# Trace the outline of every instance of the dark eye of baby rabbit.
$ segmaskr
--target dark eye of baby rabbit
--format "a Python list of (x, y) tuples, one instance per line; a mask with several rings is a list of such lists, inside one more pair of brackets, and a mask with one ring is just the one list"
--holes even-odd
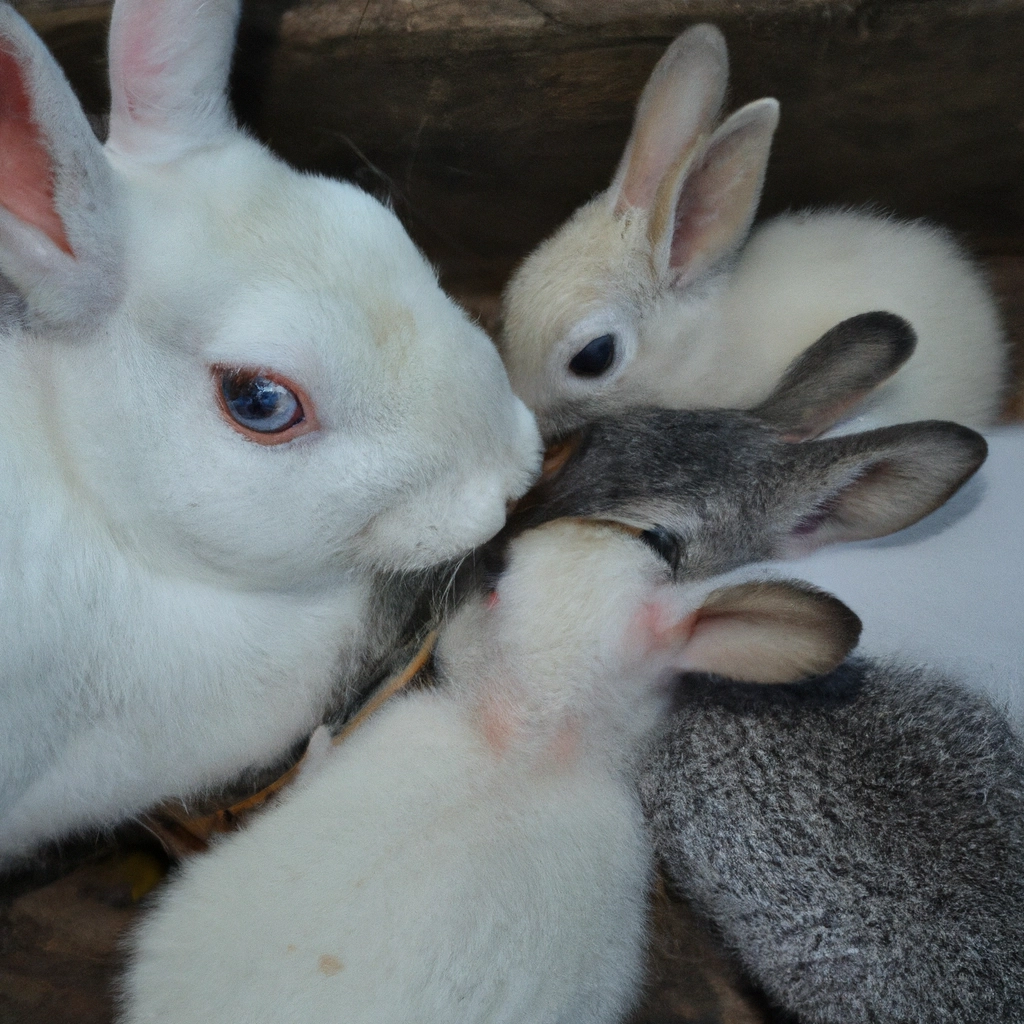
[(614, 361), (615, 353), (615, 336), (609, 332), (592, 340), (573, 357), (569, 364), (570, 371), (579, 377), (598, 377), (608, 370)]
[(315, 421), (307, 415), (304, 403), (308, 401), (300, 388), (286, 378), (268, 371), (221, 367), (214, 367), (213, 372), (219, 384), (219, 398), (222, 410), (232, 425), (247, 437), (265, 444), (280, 443), (315, 428)]
[(660, 526), (656, 526), (641, 533), (640, 539), (666, 562), (671, 570), (673, 578), (677, 575), (683, 558), (683, 542), (677, 535)]

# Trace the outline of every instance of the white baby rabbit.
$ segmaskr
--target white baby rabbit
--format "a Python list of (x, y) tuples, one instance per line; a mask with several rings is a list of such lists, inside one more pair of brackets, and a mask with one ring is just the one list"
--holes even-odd
[(1008, 365), (997, 308), (981, 274), (943, 229), (865, 213), (834, 210), (783, 215), (759, 227), (744, 245), (756, 209), (779, 111), (773, 98), (749, 103), (715, 128), (729, 70), (724, 40), (716, 28), (701, 24), (680, 35), (661, 58), (639, 100), (633, 130), (610, 188), (588, 203), (526, 259), (505, 289), (501, 347), (514, 389), (535, 410), (545, 437), (569, 431), (589, 418), (640, 403), (674, 408), (751, 407), (769, 394), (792, 359), (835, 323), (856, 313), (885, 308), (908, 319), (918, 335), (918, 350), (904, 369), (874, 395), (862, 414), (860, 428), (926, 418), (950, 419), (977, 426), (992, 423), (999, 413)]
[(295, 172), (233, 125), (225, 90), (239, 8), (236, 0), (116, 0), (110, 35), (111, 116), (109, 142), (99, 145), (59, 67), (27, 24), (8, 6), (0, 8), (0, 122), (5, 150), (0, 175), (0, 268), (4, 293), (0, 362), (8, 394), (0, 450), (0, 860), (82, 827), (109, 824), (164, 797), (219, 784), (248, 766), (272, 761), (346, 695), (346, 678), (397, 629), (382, 582), (482, 543), (503, 524), (506, 502), (527, 488), (539, 462), (539, 439), (531, 415), (514, 396), (490, 341), (440, 291), (433, 271), (389, 210), (353, 186)]
[(518, 537), (495, 591), (465, 604), (443, 633), (437, 653), (441, 687), (398, 696), (331, 753), (315, 774), (240, 833), (186, 864), (140, 926), (124, 988), (123, 1023), (283, 1024), (336, 1021), (346, 1024), (572, 1024), (618, 1022), (633, 1002), (641, 980), (651, 856), (635, 789), (635, 764), (668, 704), (668, 677), (679, 667), (777, 683), (832, 669), (856, 641), (857, 619), (829, 596), (780, 582), (723, 590), (676, 584), (665, 561), (640, 539), (607, 525), (562, 520)]

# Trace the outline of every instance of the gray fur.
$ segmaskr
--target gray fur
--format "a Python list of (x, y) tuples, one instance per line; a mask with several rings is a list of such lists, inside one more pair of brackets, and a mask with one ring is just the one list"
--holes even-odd
[(727, 945), (769, 997), (810, 1024), (848, 1024), (853, 1021), (977, 1024), (1024, 1020), (1024, 746), (989, 702), (937, 676), (889, 665), (853, 661), (822, 681), (795, 687), (749, 687), (693, 678), (685, 687), (669, 736), (648, 760), (640, 788), (659, 851), (675, 884), (719, 929)]
[[(942, 421), (911, 424), (799, 444), (787, 443), (777, 430), (745, 412), (722, 410), (692, 412), (639, 408), (615, 418), (595, 421), (582, 432), (570, 460), (521, 502), (509, 529), (516, 530), (565, 516), (605, 517), (643, 528), (662, 526), (681, 539), (681, 572), (689, 579), (705, 578), (744, 564), (810, 549), (828, 541), (878, 536), (911, 524), (943, 503), (981, 464), (987, 451), (983, 437), (968, 428)], [(870, 507), (861, 501), (870, 492)]]

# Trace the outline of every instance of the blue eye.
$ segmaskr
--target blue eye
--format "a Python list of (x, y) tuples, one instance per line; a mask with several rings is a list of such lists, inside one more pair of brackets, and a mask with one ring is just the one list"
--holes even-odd
[(272, 376), (246, 369), (220, 369), (220, 385), (224, 408), (228, 415), (241, 427), (262, 434), (278, 434), (302, 422), (305, 414), (301, 402), (293, 390)]
[(607, 371), (613, 363), (615, 355), (615, 336), (609, 332), (592, 340), (573, 357), (569, 364), (570, 371), (579, 377), (598, 377)]

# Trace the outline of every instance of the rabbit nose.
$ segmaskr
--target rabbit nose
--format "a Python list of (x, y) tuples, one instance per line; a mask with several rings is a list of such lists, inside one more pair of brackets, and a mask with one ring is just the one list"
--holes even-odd
[(662, 526), (655, 526), (640, 533), (640, 539), (666, 562), (670, 567), (673, 577), (677, 575), (683, 556), (683, 544), (680, 538)]

